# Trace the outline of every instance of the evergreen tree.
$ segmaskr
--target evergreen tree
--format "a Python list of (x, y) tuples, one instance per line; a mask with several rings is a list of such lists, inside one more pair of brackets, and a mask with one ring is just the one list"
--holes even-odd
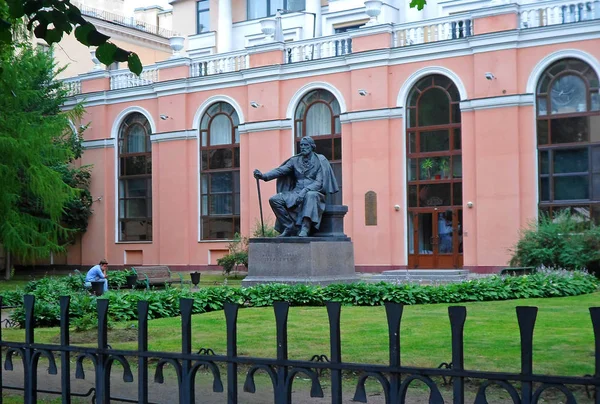
[(89, 166), (78, 169), (69, 165), (81, 154), (81, 133), (74, 133), (71, 122), (78, 122), (84, 109), (79, 105), (67, 112), (60, 110), (67, 97), (67, 88), (55, 78), (59, 71), (48, 53), (34, 50), (26, 40), (0, 49), (0, 243), (8, 253), (24, 258), (48, 257), (50, 253), (60, 253), (76, 232), (85, 230), (90, 212), (91, 200), (86, 189), (89, 184)]

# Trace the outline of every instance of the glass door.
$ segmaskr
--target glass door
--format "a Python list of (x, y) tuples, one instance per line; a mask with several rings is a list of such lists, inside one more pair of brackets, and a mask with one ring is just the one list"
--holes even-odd
[(427, 211), (415, 212), (409, 212), (409, 268), (439, 268), (446, 269), (462, 267), (462, 209), (456, 209), (442, 210), (435, 208)]

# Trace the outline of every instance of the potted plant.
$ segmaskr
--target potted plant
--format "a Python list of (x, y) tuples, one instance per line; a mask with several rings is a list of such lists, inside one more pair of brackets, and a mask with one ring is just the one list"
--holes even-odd
[(450, 178), (449, 171), (449, 158), (442, 158), (439, 164), (439, 167), (442, 173), (443, 178)]
[(426, 178), (424, 179), (431, 179), (431, 171), (434, 165), (433, 159), (429, 158), (425, 158), (421, 163), (421, 166), (422, 172), (426, 173)]
[(138, 276), (136, 271), (133, 267), (126, 271), (126, 274), (127, 286), (131, 288), (134, 288), (137, 282)]

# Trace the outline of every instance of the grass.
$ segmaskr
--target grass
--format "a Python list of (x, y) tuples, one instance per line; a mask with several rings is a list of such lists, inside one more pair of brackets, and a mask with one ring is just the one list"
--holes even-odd
[[(594, 347), (593, 332), (588, 308), (598, 304), (600, 292), (583, 296), (545, 299), (528, 299), (493, 302), (467, 303), (467, 320), (465, 326), (465, 367), (471, 369), (493, 371), (520, 372), (520, 343), (515, 307), (526, 305), (539, 307), (534, 337), (534, 373), (579, 376), (594, 373)], [(450, 330), (446, 304), (405, 306), (401, 329), (402, 363), (407, 366), (436, 367), (442, 362), (451, 362)], [(383, 307), (343, 307), (341, 319), (343, 361), (349, 362), (386, 364), (388, 356), (386, 315)], [(292, 307), (288, 318), (289, 356), (293, 359), (309, 359), (315, 354), (329, 354), (329, 333), (327, 316), (325, 307)], [(274, 314), (272, 308), (251, 308), (240, 310), (238, 317), (238, 354), (244, 356), (274, 357), (276, 350)], [(217, 353), (224, 353), (226, 349), (225, 320), (221, 311), (193, 316), (193, 350), (210, 347)], [(181, 349), (181, 323), (179, 318), (150, 320), (149, 333), (149, 349), (156, 351), (177, 351)], [(130, 323), (117, 324), (109, 336), (109, 343), (115, 349), (137, 349), (137, 332)], [(58, 328), (37, 329), (35, 333), (36, 343), (58, 343)], [(93, 345), (96, 340), (95, 333), (81, 334), (72, 332), (73, 343)], [(24, 341), (24, 330), (2, 329), (3, 340)]]

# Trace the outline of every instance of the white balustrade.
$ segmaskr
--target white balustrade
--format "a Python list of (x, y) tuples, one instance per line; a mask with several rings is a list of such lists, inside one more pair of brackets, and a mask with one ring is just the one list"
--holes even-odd
[(468, 15), (461, 18), (457, 17), (444, 17), (423, 22), (422, 21), (405, 24), (398, 24), (394, 26), (393, 47), (402, 47), (410, 45), (441, 41), (468, 37), (473, 35), (473, 21)]
[(285, 63), (292, 63), (301, 61), (322, 59), (328, 57), (339, 56), (352, 53), (352, 40), (348, 34), (337, 35), (302, 41), (298, 41), (286, 44), (284, 60)]
[(234, 52), (227, 54), (220, 54), (220, 55), (207, 58), (203, 58), (193, 61), (190, 66), (190, 77), (197, 77), (230, 72), (234, 72), (249, 68), (249, 56), (244, 52)]
[(81, 84), (81, 80), (67, 79), (69, 80), (64, 80), (63, 83), (65, 86), (67, 90), (67, 96), (74, 96), (82, 93)]
[(520, 27), (523, 29), (570, 23), (598, 19), (600, 18), (600, 0), (584, 1), (563, 1), (552, 0), (550, 1), (542, 1), (520, 6)]
[(127, 88), (148, 85), (158, 81), (158, 69), (154, 68), (149, 70), (144, 69), (140, 76), (135, 75), (127, 70), (123, 70), (111, 71), (110, 78), (110, 88), (111, 90)]

